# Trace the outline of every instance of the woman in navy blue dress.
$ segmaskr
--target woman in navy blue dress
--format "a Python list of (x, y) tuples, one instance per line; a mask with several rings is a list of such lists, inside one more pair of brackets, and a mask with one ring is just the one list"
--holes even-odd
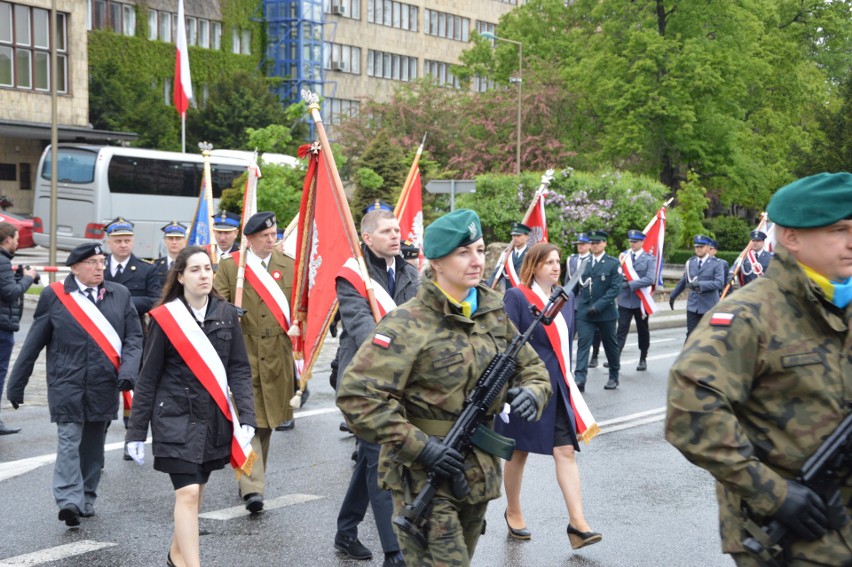
[[(588, 441), (598, 430), (570, 375), (571, 357), (571, 339), (574, 329), (574, 294), (550, 326), (540, 325), (533, 333), (530, 342), (543, 361), (549, 373), (554, 394), (537, 422), (530, 423), (514, 418), (508, 424), (498, 419), (495, 426), (496, 432), (516, 440), (516, 447), (511, 460), (506, 462), (504, 468), (504, 482), (508, 503), (505, 517), (510, 536), (517, 539), (530, 539), (531, 533), (527, 530), (521, 509), (520, 496), (524, 468), (529, 453), (552, 455), (555, 462), (557, 480), (567, 506), (569, 518), (567, 533), (573, 549), (599, 542), (602, 534), (592, 531), (584, 516), (580, 478), (574, 452), (579, 451), (578, 433)], [(526, 330), (533, 321), (530, 305), (543, 308), (560, 278), (560, 261), (558, 247), (547, 243), (538, 243), (527, 252), (520, 272), (521, 286), (506, 291), (504, 298), (505, 311), (519, 330)]]

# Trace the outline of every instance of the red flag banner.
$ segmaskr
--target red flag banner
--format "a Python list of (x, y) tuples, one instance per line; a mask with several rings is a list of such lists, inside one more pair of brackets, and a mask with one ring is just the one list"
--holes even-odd
[(418, 266), (422, 266), (425, 259), (422, 251), (423, 235), (422, 192), (420, 173), (418, 168), (415, 172), (407, 197), (403, 204), (401, 197), (398, 207), (397, 217), (399, 221), (401, 230), (401, 236), (403, 241), (409, 241), (420, 250)]
[(177, 23), (176, 51), (175, 74), (173, 93), (173, 101), (176, 109), (179, 115), (184, 116), (189, 106), (189, 100), (193, 98), (186, 34), (184, 7), (184, 0), (179, 0), (178, 4)]
[(655, 283), (651, 288), (652, 293), (656, 289), (657, 285), (662, 285), (663, 252), (665, 239), (666, 227), (667, 222), (666, 217), (666, 205), (663, 205), (658, 211), (655, 216), (645, 228), (643, 232), (646, 236), (643, 245), (643, 251), (655, 257)]

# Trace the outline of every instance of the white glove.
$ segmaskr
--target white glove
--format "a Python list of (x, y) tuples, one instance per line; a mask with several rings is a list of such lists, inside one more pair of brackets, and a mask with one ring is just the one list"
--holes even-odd
[(140, 465), (144, 464), (145, 451), (144, 448), (144, 442), (140, 441), (131, 441), (126, 443), (128, 453), (135, 462)]
[(255, 432), (255, 428), (250, 425), (246, 424), (242, 424), (241, 427), (242, 429), (250, 438), (253, 437)]

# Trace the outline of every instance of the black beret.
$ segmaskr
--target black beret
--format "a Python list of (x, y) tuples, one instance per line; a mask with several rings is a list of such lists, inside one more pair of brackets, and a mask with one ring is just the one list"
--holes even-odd
[(91, 242), (79, 245), (72, 250), (66, 260), (66, 266), (72, 266), (72, 265), (85, 260), (94, 255), (104, 254), (103, 246), (98, 242)]
[(276, 218), (274, 212), (258, 212), (251, 216), (245, 224), (244, 231), (244, 235), (251, 235), (262, 231), (271, 228), (276, 225)]
[(424, 240), (424, 253), (427, 259), (436, 259), (441, 258), (449, 254), (458, 247), (466, 246), (481, 239), (483, 235), (480, 220), (476, 212), (468, 209), (458, 209), (439, 218), (433, 222), (425, 229)]
[(852, 174), (845, 172), (837, 173), (822, 173), (797, 180), (779, 189), (771, 198), (767, 208), (769, 219), (781, 226), (791, 228), (815, 228), (827, 226), (845, 219), (852, 219)]

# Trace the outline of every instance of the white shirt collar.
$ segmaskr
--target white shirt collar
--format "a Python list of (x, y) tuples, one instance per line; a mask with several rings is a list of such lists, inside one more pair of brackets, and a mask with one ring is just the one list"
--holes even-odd
[(642, 249), (641, 249), (638, 251), (633, 251), (632, 249), (627, 252), (632, 253), (633, 253), (636, 258), (637, 258), (643, 254), (644, 250)]
[(96, 290), (98, 289), (98, 286), (88, 286), (86, 285), (82, 282), (75, 276), (75, 281), (78, 287), (80, 292), (84, 295), (86, 295), (86, 291), (85, 290), (91, 287), (92, 288)]
[(251, 248), (249, 248), (248, 251), (250, 253), (261, 261), (261, 262), (265, 262), (268, 267), (269, 264), (271, 259), (272, 253), (271, 253), (267, 256), (262, 258), (256, 254), (255, 254)]
[(199, 322), (203, 322), (205, 318), (208, 305), (209, 305), (209, 297), (205, 302), (201, 309), (196, 309), (187, 303), (196, 320)]
[(599, 261), (605, 256), (605, 252), (603, 252), (599, 255), (595, 256), (593, 256), (595, 261)]

